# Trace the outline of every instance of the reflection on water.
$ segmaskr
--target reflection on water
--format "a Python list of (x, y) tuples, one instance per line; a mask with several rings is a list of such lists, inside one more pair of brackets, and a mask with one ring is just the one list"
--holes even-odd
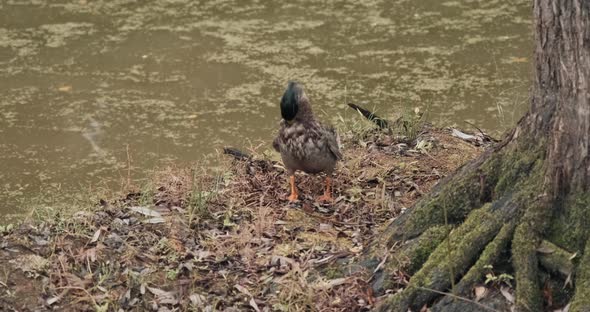
[(55, 189), (68, 190), (99, 185), (105, 181), (119, 181), (126, 171), (127, 147), (137, 175), (164, 160), (186, 163), (198, 160), (223, 145), (244, 146), (246, 141), (271, 140), (279, 118), (277, 102), (288, 79), (298, 79), (305, 84), (318, 112), (328, 121), (335, 121), (337, 114), (357, 118), (344, 110), (348, 101), (376, 107), (379, 112), (392, 115), (404, 108), (418, 106), (428, 111), (431, 120), (442, 124), (472, 122), (495, 134), (511, 126), (525, 109), (530, 68), (530, 4), (524, 0), (391, 1), (383, 0), (355, 1), (296, 0), (286, 2), (223, 0), (204, 1), (184, 0), (150, 1), (122, 0), (8, 0), (0, 2), (0, 199), (0, 214), (15, 213), (17, 200)]

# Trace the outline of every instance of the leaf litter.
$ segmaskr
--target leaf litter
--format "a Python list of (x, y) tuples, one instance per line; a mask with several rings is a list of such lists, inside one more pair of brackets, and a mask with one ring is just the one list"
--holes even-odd
[(452, 130), (425, 127), (412, 142), (402, 141), (392, 134), (374, 130), (359, 134), (343, 133), (344, 157), (333, 178), (335, 202), (331, 205), (319, 205), (313, 199), (322, 193), (322, 177), (303, 175), (296, 176), (302, 198), (299, 204), (289, 204), (286, 200), (288, 189), (286, 171), (263, 152), (253, 151), (254, 157), (224, 160), (222, 173), (211, 173), (199, 168), (168, 168), (155, 175), (153, 189), (133, 192), (112, 201), (103, 200), (91, 211), (81, 211), (69, 217), (59, 216), (46, 220), (28, 220), (0, 237), (0, 273), (5, 271), (0, 289), (0, 310), (161, 311), (366, 311), (374, 307), (376, 299), (368, 282), (373, 272), (359, 271), (345, 274), (331, 265), (353, 262), (385, 226), (436, 184), (440, 179), (480, 153), (484, 149), (452, 136)]

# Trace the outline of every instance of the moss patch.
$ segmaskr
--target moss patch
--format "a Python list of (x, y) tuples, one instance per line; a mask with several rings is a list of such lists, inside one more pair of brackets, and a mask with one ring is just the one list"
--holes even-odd
[(572, 306), (570, 307), (570, 311), (575, 312), (590, 311), (590, 240), (588, 240), (586, 244), (584, 255), (580, 264), (578, 268), (578, 276), (576, 279), (577, 282), (576, 287), (576, 292), (572, 301)]
[(555, 220), (550, 225), (548, 237), (551, 241), (571, 251), (577, 252), (581, 252), (585, 246), (586, 240), (589, 236), (590, 232), (590, 194), (583, 191), (574, 191), (565, 201), (562, 206), (563, 207), (555, 216)]
[(438, 295), (426, 289), (447, 289), (459, 276), (463, 275), (470, 266), (477, 258), (486, 245), (499, 231), (506, 217), (504, 213), (493, 212), (491, 204), (487, 204), (480, 208), (472, 211), (463, 224), (451, 232), (445, 241), (450, 240), (451, 251), (447, 249), (449, 244), (442, 242), (431, 255), (419, 271), (412, 277), (408, 286), (404, 291), (393, 296), (382, 306), (397, 307), (404, 311), (408, 307), (413, 310), (420, 309), (420, 305), (433, 299)]

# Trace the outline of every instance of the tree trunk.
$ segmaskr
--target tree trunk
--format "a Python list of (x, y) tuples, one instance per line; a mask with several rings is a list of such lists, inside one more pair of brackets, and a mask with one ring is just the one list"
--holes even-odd
[(534, 53), (535, 74), (531, 99), (531, 109), (498, 146), (463, 167), (440, 183), (431, 193), (388, 226), (381, 239), (368, 250), (365, 266), (374, 267), (386, 256), (388, 260), (372, 281), (375, 290), (383, 292), (393, 284), (393, 272), (402, 271), (412, 276), (405, 290), (384, 299), (378, 307), (378, 311), (418, 311), (426, 304), (436, 311), (466, 311), (466, 304), (475, 312), (483, 308), (463, 301), (441, 298), (440, 292), (450, 292), (463, 297), (470, 297), (474, 285), (482, 282), (489, 265), (499, 264), (501, 258), (509, 258), (516, 285), (516, 307), (518, 311), (540, 311), (550, 308), (543, 302), (541, 277), (549, 274), (554, 279), (574, 279), (575, 291), (564, 301), (571, 302), (570, 311), (590, 311), (590, 144), (590, 0), (535, 0), (533, 8), (536, 46)]

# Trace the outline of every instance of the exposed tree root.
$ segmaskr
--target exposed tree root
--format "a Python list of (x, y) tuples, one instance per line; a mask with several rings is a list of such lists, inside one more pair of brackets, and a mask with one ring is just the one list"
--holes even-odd
[[(562, 248), (543, 239), (548, 222), (556, 211), (552, 208), (554, 203), (546, 198), (543, 185), (544, 163), (543, 142), (533, 145), (520, 142), (531, 142), (525, 138), (519, 137), (501, 151), (498, 149), (469, 164), (447, 179), (411, 211), (393, 222), (386, 231), (388, 248), (382, 245), (373, 246), (372, 256), (379, 256), (374, 250), (390, 250), (389, 259), (381, 276), (373, 280), (374, 289), (379, 292), (388, 288), (387, 274), (399, 269), (412, 276), (406, 289), (386, 299), (376, 310), (383, 311), (418, 311), (425, 305), (430, 305), (445, 291), (461, 296), (469, 297), (474, 285), (482, 281), (486, 271), (485, 266), (494, 263), (503, 252), (511, 251), (516, 285), (516, 306), (519, 311), (543, 311), (539, 264), (551, 273), (567, 279), (574, 275), (575, 269), (571, 253)], [(447, 297), (440, 300), (432, 306), (433, 311), (462, 311), (468, 307), (477, 310), (477, 306), (467, 300), (459, 301)], [(444, 225), (444, 209), (448, 209), (449, 225)], [(455, 228), (447, 235), (448, 228)]]
[(590, 311), (590, 239), (587, 239), (584, 255), (579, 265), (579, 273), (576, 279), (576, 292), (573, 298), (571, 306), (569, 311), (574, 312), (586, 312)]
[[(590, 30), (590, 3), (585, 0), (534, 0), (533, 4), (535, 37), (534, 76), (531, 97), (531, 110), (500, 145), (471, 162), (443, 181), (428, 195), (407, 212), (394, 221), (385, 231), (383, 240), (387, 246), (372, 246), (368, 256), (377, 256), (376, 250), (393, 250), (394, 255), (388, 254), (391, 260), (400, 249), (392, 249), (405, 244), (423, 241), (415, 238), (428, 233), (428, 229), (449, 224), (454, 228), (445, 240), (438, 245), (409, 281), (407, 288), (384, 300), (378, 311), (417, 311), (430, 304), (442, 293), (467, 293), (478, 280), (477, 276), (486, 261), (503, 251), (510, 251), (516, 286), (516, 311), (540, 311), (554, 309), (550, 285), (555, 285), (555, 276), (548, 276), (539, 266), (547, 267), (550, 273), (559, 277), (575, 275), (575, 292), (570, 311), (590, 311), (590, 167), (589, 147), (590, 137), (590, 101), (587, 92), (590, 88)], [(583, 254), (581, 262), (576, 266), (572, 264), (566, 250)], [(446, 309), (443, 300), (435, 305), (439, 311), (459, 311), (454, 307)], [(572, 298), (570, 293), (558, 304), (566, 304)], [(545, 239), (557, 246), (541, 243)], [(456, 280), (460, 280), (455, 289), (451, 289)], [(515, 224), (504, 225), (509, 220)], [(553, 249), (549, 254), (544, 249)], [(542, 286), (540, 275), (544, 275)]]
[[(513, 201), (511, 195), (502, 200), (491, 204), (487, 204), (480, 208), (472, 211), (463, 224), (451, 232), (448, 238), (451, 242), (452, 250), (448, 250), (446, 240), (438, 246), (421, 268), (412, 278), (407, 288), (403, 291), (389, 298), (387, 302), (380, 307), (380, 311), (386, 311), (394, 306), (396, 311), (418, 310), (425, 304), (429, 303), (439, 295), (434, 292), (428, 291), (421, 288), (431, 288), (438, 291), (448, 290), (451, 285), (451, 279), (456, 280), (465, 274), (476, 261), (488, 243), (494, 239), (506, 222), (513, 218), (518, 210), (518, 205)], [(449, 276), (451, 271), (455, 276)]]
[(418, 271), (427, 260), (430, 255), (447, 237), (452, 228), (451, 226), (442, 225), (440, 226), (434, 226), (426, 231), (418, 238), (416, 243), (412, 243), (410, 242), (404, 246), (400, 252), (401, 258), (404, 262), (400, 262), (398, 268), (405, 268), (406, 273), (412, 275)]
[[(455, 286), (454, 293), (463, 296), (468, 296), (472, 289), (473, 285), (477, 283), (486, 272), (486, 266), (494, 264), (499, 256), (510, 243), (513, 235), (516, 223), (513, 221), (503, 225), (501, 229), (494, 239), (487, 245), (477, 261), (461, 279), (459, 283)], [(432, 310), (435, 311), (464, 311), (470, 307), (477, 310), (479, 307), (467, 302), (460, 302), (449, 297), (445, 297), (434, 306)]]
[(533, 225), (527, 222), (522, 222), (517, 227), (515, 231), (512, 248), (513, 254), (513, 265), (517, 276), (515, 276), (517, 285), (516, 292), (516, 303), (519, 311), (541, 311), (542, 304), (540, 286), (538, 275), (538, 261), (537, 254), (538, 238), (532, 237), (531, 233), (535, 232)]
[[(496, 175), (495, 158), (488, 160), (490, 153), (484, 153), (479, 159), (463, 167), (453, 176), (442, 181), (432, 190), (430, 195), (419, 202), (413, 209), (412, 213), (403, 214), (392, 223), (385, 232), (387, 236), (387, 244), (390, 248), (396, 241), (405, 241), (415, 238), (431, 227), (444, 224), (443, 205), (447, 210), (449, 223), (460, 223), (474, 207), (480, 207), (483, 203), (484, 193), (495, 185)], [(485, 160), (485, 166), (481, 166)]]
[[(537, 176), (531, 181), (525, 181), (529, 176), (538, 173), (544, 157), (543, 152), (544, 141), (533, 143), (531, 138), (520, 137), (516, 139), (512, 139), (510, 134), (504, 143), (484, 153), (477, 159), (459, 169), (455, 174), (444, 179), (432, 190), (430, 194), (415, 205), (410, 213), (403, 214), (388, 226), (384, 233), (384, 239), (378, 241), (386, 241), (388, 247), (393, 246), (396, 242), (410, 240), (420, 235), (430, 227), (445, 224), (443, 213), (446, 209), (449, 224), (460, 224), (473, 208), (481, 207), (485, 203), (502, 197), (506, 193), (514, 192), (516, 185), (520, 183), (530, 191), (530, 185), (537, 186)], [(378, 249), (384, 249), (385, 246), (379, 246)], [(529, 195), (522, 192), (524, 196)]]
[(565, 279), (571, 278), (571, 276), (574, 271), (574, 265), (572, 261), (575, 257), (575, 255), (548, 241), (542, 241), (540, 246), (537, 250), (540, 263), (548, 272), (559, 275)]
[[(543, 273), (539, 267), (562, 279), (571, 279), (576, 270), (573, 253), (544, 239), (548, 225), (556, 213), (554, 198), (549, 200), (542, 186), (545, 166), (542, 145), (521, 144), (517, 141), (528, 142), (522, 136), (503, 151), (488, 154), (466, 166), (444, 182), (429, 196), (419, 203), (408, 213), (391, 224), (386, 231), (388, 248), (379, 250), (390, 250), (388, 261), (381, 276), (373, 281), (374, 288), (378, 292), (388, 288), (387, 274), (399, 269), (412, 276), (405, 290), (387, 298), (377, 307), (377, 311), (418, 311), (425, 305), (431, 305), (432, 311), (477, 311), (482, 307), (467, 300), (456, 300), (446, 296), (436, 302), (443, 292), (469, 298), (475, 284), (482, 282), (486, 272), (485, 266), (494, 264), (502, 253), (510, 250), (516, 285), (516, 311), (543, 311), (544, 305), (540, 277)], [(590, 265), (589, 246), (577, 271), (576, 285), (575, 311), (590, 311)], [(506, 309), (506, 301), (501, 296), (489, 300), (490, 308)], [(571, 211), (587, 204), (584, 196), (578, 196)], [(444, 225), (443, 211), (448, 208), (449, 213), (449, 225)], [(585, 232), (578, 230), (574, 239), (579, 240)]]
[(380, 261), (376, 259), (382, 258), (386, 259), (391, 255), (392, 259), (387, 262), (386, 266), (377, 271), (372, 278), (372, 283), (373, 291), (377, 293), (382, 293), (386, 290), (395, 288), (395, 282), (388, 280), (388, 275), (392, 274), (397, 271), (401, 271), (407, 274), (412, 275), (422, 267), (432, 253), (447, 237), (452, 228), (451, 226), (443, 225), (439, 226), (434, 226), (425, 231), (422, 235), (412, 240), (397, 248), (396, 252), (392, 253), (387, 252), (383, 254), (371, 256), (365, 263), (361, 264), (361, 267), (366, 267), (373, 268), (377, 266)]

